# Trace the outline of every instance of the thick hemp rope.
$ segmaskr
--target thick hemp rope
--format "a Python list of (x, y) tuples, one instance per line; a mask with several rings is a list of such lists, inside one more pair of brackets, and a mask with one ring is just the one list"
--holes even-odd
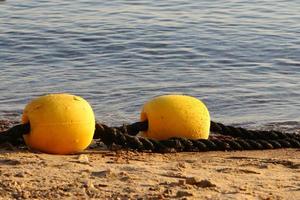
[(129, 125), (124, 125), (121, 127), (112, 128), (102, 124), (97, 123), (95, 132), (94, 139), (99, 139), (106, 145), (110, 147), (114, 144), (123, 148), (142, 151), (161, 152), (170, 152), (174, 151), (178, 152), (185, 151), (209, 151), (220, 150), (224, 151), (237, 150), (256, 150), (265, 149), (288, 148), (300, 148), (300, 136), (296, 134), (292, 134), (275, 131), (259, 131), (247, 130), (243, 128), (228, 126), (226, 126), (220, 123), (212, 122), (211, 130), (214, 134), (207, 140), (203, 139), (197, 140), (191, 140), (183, 138), (173, 138), (162, 141), (158, 141), (146, 138), (134, 136), (139, 133), (137, 132), (147, 130), (148, 122), (139, 122)]
[(24, 134), (28, 134), (30, 131), (30, 124), (28, 123), (26, 124), (21, 124), (14, 126), (6, 131), (0, 132), (0, 144), (5, 143), (7, 142), (17, 146), (20, 145), (24, 144), (23, 136)]
[[(173, 138), (162, 141), (158, 141), (142, 137), (135, 136), (141, 131), (144, 131), (148, 129), (148, 121), (143, 122), (137, 122), (130, 125), (124, 125), (120, 127), (109, 127), (103, 124), (97, 123), (94, 135), (94, 139), (98, 142), (102, 142), (110, 148), (113, 145), (117, 145), (122, 148), (141, 151), (160, 152), (171, 152), (194, 151), (210, 151), (251, 150), (273, 149), (280, 148), (300, 148), (300, 135), (298, 134), (285, 133), (277, 131), (257, 131), (244, 129), (239, 127), (227, 126), (223, 124), (214, 122), (212, 120), (210, 130), (212, 134), (208, 140), (203, 139), (197, 140), (191, 140), (183, 138)], [(30, 124), (30, 123), (17, 125), (5, 131), (0, 133), (0, 143), (8, 142), (14, 145), (24, 144), (23, 135), (29, 133), (30, 129)]]

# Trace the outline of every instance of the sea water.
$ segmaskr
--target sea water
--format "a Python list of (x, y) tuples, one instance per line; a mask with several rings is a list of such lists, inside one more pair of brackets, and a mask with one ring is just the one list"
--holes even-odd
[(296, 0), (255, 0), (251, 1), (239, 0), (182, 0), (116, 0), (112, 1), (92, 0), (36, 0), (32, 1), (16, 0), (7, 0), (0, 3), (0, 115), (2, 119), (11, 118), (19, 118), (26, 103), (36, 96), (48, 93), (67, 92), (82, 96), (90, 102), (95, 112), (97, 120), (114, 126), (138, 121), (141, 108), (144, 103), (155, 96), (175, 93), (191, 95), (204, 101), (209, 109), (213, 120), (229, 124), (251, 125), (258, 126), (268, 125), (293, 126), (299, 128), (300, 114), (300, 2)]

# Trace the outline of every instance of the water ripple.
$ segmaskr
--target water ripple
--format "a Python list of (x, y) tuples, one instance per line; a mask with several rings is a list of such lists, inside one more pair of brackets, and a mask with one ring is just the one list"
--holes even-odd
[[(109, 124), (117, 124), (138, 120), (141, 107), (145, 101), (155, 96), (168, 93), (180, 93), (192, 95), (204, 100), (211, 112), (213, 119), (227, 123), (252, 124), (260, 124), (289, 121), (299, 121), (300, 83), (300, 18), (297, 0), (287, 1), (245, 1), (241, 0), (224, 2), (220, 0), (212, 1), (206, 0), (202, 1), (190, 0), (186, 1), (172, 0), (158, 1), (134, 0), (100, 1), (86, 0), (60, 1), (56, 0), (28, 1), (15, 0), (0, 3), (0, 61), (1, 79), (0, 116), (7, 117), (20, 115), (23, 107), (30, 99), (39, 95), (52, 92), (69, 92), (83, 96), (90, 101), (96, 113), (97, 118)], [(7, 113), (17, 113), (12, 115)]]

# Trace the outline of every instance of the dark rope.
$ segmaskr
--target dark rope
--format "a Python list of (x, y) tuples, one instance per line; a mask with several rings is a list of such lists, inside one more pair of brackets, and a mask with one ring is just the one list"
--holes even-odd
[(145, 122), (136, 122), (132, 124), (126, 125), (124, 125), (120, 127), (114, 127), (124, 133), (128, 133), (127, 134), (135, 136), (136, 135), (141, 131), (145, 131), (148, 130), (148, 121), (143, 121)]
[[(212, 121), (211, 120), (210, 132), (213, 133), (225, 135), (234, 137), (238, 138), (251, 139), (263, 139), (267, 140), (274, 139), (295, 138), (300, 138), (300, 135), (298, 134), (285, 133), (271, 130), (272, 131), (252, 130), (248, 130), (244, 128), (239, 127), (235, 127)], [(120, 130), (121, 132), (126, 133), (130, 135), (136, 135), (141, 131), (146, 131), (148, 128), (148, 121), (143, 121), (145, 122), (138, 122), (128, 125), (124, 125), (120, 127), (116, 127), (116, 129)]]
[[(146, 138), (134, 136), (138, 133), (137, 130), (145, 130), (146, 124), (148, 122), (140, 122), (129, 126), (123, 125), (122, 127), (112, 128), (102, 124), (96, 124), (96, 128), (94, 136), (94, 139), (99, 139), (110, 148), (114, 144), (119, 146), (122, 148), (142, 151), (161, 152), (166, 152), (197, 151), (210, 151), (219, 150), (223, 151), (238, 150), (252, 150), (286, 148), (300, 148), (300, 137), (289, 134), (278, 132), (273, 133), (272, 131), (254, 131), (243, 129), (245, 135), (248, 131), (252, 135), (248, 136), (243, 136), (233, 129), (231, 129), (234, 133), (227, 132), (224, 134), (222, 129), (216, 131), (215, 126), (213, 130), (218, 133), (213, 135), (207, 140), (202, 139), (200, 140), (191, 140), (183, 138), (173, 138), (162, 141), (157, 141)], [(263, 133), (270, 134), (267, 136), (263, 136)], [(240, 127), (235, 129), (240, 130)], [(127, 132), (132, 130), (132, 132)], [(225, 137), (230, 136), (232, 137)]]
[(260, 139), (269, 140), (276, 139), (295, 138), (300, 138), (300, 135), (298, 134), (285, 133), (271, 130), (271, 131), (252, 130), (248, 130), (244, 128), (225, 125), (224, 124), (211, 121), (211, 125), (210, 130), (211, 132), (234, 137), (248, 139), (256, 139), (254, 140)]
[[(183, 138), (173, 138), (162, 141), (158, 141), (146, 138), (136, 136), (139, 131), (144, 131), (148, 129), (148, 122), (139, 122), (129, 125), (124, 125), (120, 127), (112, 128), (102, 124), (96, 124), (94, 139), (98, 139), (109, 147), (116, 145), (122, 148), (142, 151), (161, 152), (201, 151), (209, 151), (220, 150), (224, 151), (237, 150), (274, 149), (281, 148), (300, 148), (300, 138), (299, 134), (284, 133), (276, 131), (258, 131), (248, 130), (240, 127), (226, 126), (220, 123), (211, 122), (211, 137), (207, 140), (202, 139), (200, 140), (191, 140)], [(0, 143), (8, 142), (14, 145), (24, 144), (23, 135), (29, 133), (30, 129), (30, 124), (28, 123), (14, 126), (6, 131), (0, 133)]]
[(5, 143), (7, 142), (17, 146), (17, 145), (21, 145), (25, 144), (23, 139), (23, 135), (26, 134), (28, 134), (30, 131), (30, 124), (28, 123), (24, 124), (20, 124), (13, 127), (5, 131), (1, 132), (0, 133), (0, 144)]

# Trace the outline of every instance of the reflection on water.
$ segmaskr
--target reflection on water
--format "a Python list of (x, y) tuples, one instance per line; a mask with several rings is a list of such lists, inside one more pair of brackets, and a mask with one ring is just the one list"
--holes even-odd
[(1, 72), (0, 97), (0, 109), (2, 118), (19, 117), (25, 104), (33, 97), (49, 92), (68, 92), (83, 96), (91, 103), (96, 113), (97, 119), (109, 124), (119, 124), (138, 120), (141, 106), (149, 99), (160, 94), (173, 93), (182, 93), (200, 98), (207, 104), (214, 120), (245, 125), (256, 125), (277, 122), (300, 121), (300, 57), (300, 8), (297, 0), (287, 1), (219, 1), (198, 1), (194, 0), (182, 1), (173, 0), (159, 1), (133, 1), (129, 0), (115, 1), (74, 0), (59, 1), (55, 0), (31, 1), (11, 0), (0, 3), (0, 68)]

